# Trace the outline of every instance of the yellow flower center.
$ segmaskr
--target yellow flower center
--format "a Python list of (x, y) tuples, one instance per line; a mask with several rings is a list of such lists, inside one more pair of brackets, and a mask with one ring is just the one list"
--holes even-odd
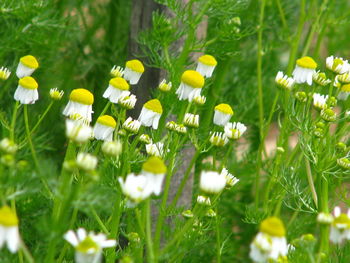
[(317, 76), (321, 79), (325, 80), (326, 78), (326, 74), (322, 72), (323, 73), (318, 73), (318, 75)]
[(299, 66), (303, 68), (314, 69), (317, 67), (317, 63), (310, 57), (308, 56), (304, 56), (306, 57), (303, 57), (297, 60), (296, 63)]
[(79, 252), (86, 253), (90, 250), (93, 249), (95, 251), (97, 251), (99, 248), (95, 241), (93, 241), (91, 237), (87, 236), (82, 242), (80, 242), (76, 248)]
[(267, 234), (271, 236), (282, 237), (284, 237), (286, 233), (283, 223), (279, 218), (275, 217), (270, 217), (266, 219), (260, 224), (260, 231)]
[(158, 157), (152, 156), (143, 164), (142, 169), (147, 172), (149, 172), (155, 174), (162, 174), (166, 173), (167, 169), (167, 168), (164, 163), (163, 160)]
[(215, 109), (216, 110), (217, 110), (225, 114), (233, 115), (234, 113), (230, 105), (226, 104), (220, 104), (216, 106)]
[(18, 219), (15, 213), (15, 212), (12, 211), (10, 207), (6, 206), (2, 206), (4, 207), (0, 208), (0, 225), (7, 227), (11, 227), (19, 225), (18, 224)]
[(350, 92), (350, 84), (346, 84), (342, 86), (341, 89), (342, 92)]
[(347, 215), (342, 213), (343, 214), (341, 214), (337, 217), (334, 219), (333, 224), (333, 225), (342, 224), (347, 225), (347, 228), (350, 228), (350, 219)]
[(143, 73), (144, 71), (144, 67), (140, 60), (134, 59), (136, 60), (131, 60), (126, 62), (126, 67), (134, 71), (139, 73)]
[(38, 89), (38, 84), (35, 80), (35, 79), (29, 76), (28, 76), (21, 78), (19, 81), (19, 85), (23, 87), (23, 88), (30, 89)]
[(204, 82), (205, 82), (204, 78), (201, 74), (196, 71), (192, 70), (187, 70), (182, 74), (181, 81), (186, 84), (192, 87), (193, 88), (201, 88), (204, 86)]
[(114, 78), (112, 78), (109, 82), (109, 84), (118, 89), (123, 90), (129, 90), (130, 86), (129, 85), (124, 78), (118, 77)]
[(100, 116), (97, 120), (97, 122), (103, 125), (108, 126), (114, 128), (116, 127), (116, 122), (112, 116), (106, 115), (102, 115), (104, 116)]
[(217, 61), (216, 60), (213, 56), (209, 55), (204, 55), (202, 56), (197, 60), (203, 64), (207, 65), (208, 66), (215, 66), (217, 65)]
[(159, 100), (157, 99), (153, 99), (151, 100), (150, 100), (144, 104), (144, 106), (145, 108), (157, 113), (162, 114), (163, 111), (162, 106)]
[(70, 100), (76, 102), (87, 105), (92, 105), (94, 101), (94, 97), (92, 93), (89, 91), (85, 89), (73, 89), (70, 95)]
[(332, 70), (336, 70), (336, 69), (339, 65), (343, 65), (343, 63), (344, 63), (342, 59), (338, 58), (335, 58), (333, 61)]
[(31, 55), (28, 55), (20, 58), (20, 62), (24, 65), (29, 68), (36, 69), (39, 67), (39, 64), (35, 57)]

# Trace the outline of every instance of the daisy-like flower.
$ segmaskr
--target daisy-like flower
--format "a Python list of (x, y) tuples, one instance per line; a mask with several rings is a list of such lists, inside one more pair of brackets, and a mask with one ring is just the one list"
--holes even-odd
[(194, 216), (193, 212), (190, 210), (186, 210), (181, 213), (183, 217), (188, 218), (193, 218)]
[(336, 80), (342, 84), (349, 84), (350, 82), (350, 73), (346, 72), (348, 73), (346, 73), (339, 75), (336, 76)]
[(210, 138), (210, 141), (213, 145), (218, 147), (222, 147), (226, 145), (228, 141), (228, 139), (225, 134), (226, 133), (220, 132), (212, 132), (212, 134)]
[(313, 103), (314, 107), (320, 110), (324, 109), (328, 107), (327, 105), (328, 95), (322, 95), (318, 93), (314, 93), (313, 96)]
[(276, 76), (275, 81), (275, 82), (277, 85), (277, 86), (287, 90), (291, 90), (293, 87), (294, 83), (294, 79), (289, 77), (286, 75), (284, 75), (282, 71), (279, 71)]
[(239, 122), (232, 122), (234, 123), (228, 122), (225, 126), (224, 128), (225, 134), (229, 139), (238, 139), (244, 134), (247, 129), (247, 127), (243, 124)]
[(173, 121), (170, 121), (166, 123), (166, 128), (172, 131), (173, 131), (183, 134), (187, 132), (187, 128), (182, 124), (177, 124), (177, 123)]
[(107, 248), (116, 246), (116, 240), (107, 240), (106, 236), (102, 233), (98, 234), (95, 234), (92, 232), (87, 233), (85, 229), (80, 228), (75, 232), (71, 230), (64, 234), (64, 239), (70, 243), (75, 249), (75, 263), (100, 263), (102, 260), (102, 252), (103, 248)]
[(177, 123), (173, 121), (170, 121), (166, 123), (166, 127), (168, 130), (175, 131), (176, 129)]
[(121, 154), (122, 150), (122, 143), (119, 141), (104, 141), (104, 142), (101, 147), (102, 152), (107, 155), (112, 156), (118, 156)]
[(350, 210), (348, 210), (347, 214), (341, 213), (341, 211), (340, 207), (335, 207), (333, 212), (334, 216), (334, 220), (333, 221), (330, 230), (330, 241), (331, 241), (336, 244), (340, 244), (341, 243), (345, 240), (349, 240), (350, 238)]
[(292, 74), (294, 79), (296, 83), (300, 84), (303, 83), (307, 83), (308, 85), (312, 85), (312, 77), (315, 72), (316, 67), (317, 69), (317, 63), (310, 57), (306, 56), (301, 58), (296, 61), (296, 66)]
[(150, 192), (155, 194), (156, 195), (160, 195), (162, 187), (162, 183), (164, 179), (167, 169), (167, 168), (164, 163), (163, 160), (158, 157), (154, 156), (151, 156), (147, 161), (143, 163), (142, 168), (142, 174), (147, 177), (148, 182), (150, 183), (146, 186), (150, 188)]
[(144, 67), (140, 60), (134, 59), (136, 60), (131, 60), (126, 62), (126, 64), (124, 72), (124, 78), (129, 81), (130, 84), (133, 85), (137, 84), (142, 75), (144, 71)]
[(78, 143), (83, 143), (91, 139), (93, 132), (91, 127), (89, 126), (87, 121), (82, 118), (79, 114), (75, 114), (66, 119), (66, 134), (67, 138), (74, 141)]
[(130, 95), (125, 95), (125, 94), (120, 96), (118, 101), (119, 105), (128, 110), (130, 110), (134, 108), (137, 100), (136, 96), (132, 94)]
[(201, 195), (200, 194), (197, 198), (197, 203), (204, 205), (210, 206), (211, 205), (211, 201), (209, 197)]
[(98, 162), (98, 158), (88, 153), (80, 152), (77, 156), (76, 163), (78, 167), (79, 168), (86, 171), (91, 171), (95, 170)]
[(152, 143), (152, 140), (148, 134), (142, 134), (139, 139), (141, 142), (148, 144)]
[(0, 150), (5, 153), (8, 154), (12, 154), (12, 155), (16, 153), (18, 149), (18, 145), (13, 141), (8, 138), (3, 138), (0, 142)]
[(206, 97), (204, 96), (202, 96), (198, 95), (200, 96), (195, 96), (192, 101), (196, 104), (199, 105), (204, 105), (206, 101)]
[(111, 76), (115, 78), (118, 77), (123, 77), (124, 73), (124, 69), (122, 67), (114, 65), (111, 70), (110, 72)]
[(89, 91), (85, 89), (75, 89), (71, 91), (68, 103), (63, 111), (63, 115), (68, 116), (78, 114), (84, 119), (91, 123), (93, 110), (92, 109), (92, 105), (94, 101), (94, 97), (92, 93)]
[(194, 128), (198, 128), (199, 126), (199, 115), (194, 114), (190, 113), (186, 113), (184, 117), (184, 125), (188, 127)]
[(337, 159), (337, 164), (343, 168), (346, 169), (350, 169), (350, 160), (348, 158), (345, 157)]
[(158, 86), (158, 89), (163, 92), (168, 92), (170, 91), (172, 87), (172, 83), (170, 82), (167, 83), (165, 79), (163, 79)]
[(18, 83), (18, 86), (14, 94), (14, 99), (22, 104), (34, 104), (37, 99), (38, 101), (39, 96), (38, 91), (38, 84), (35, 79), (29, 76), (28, 76), (21, 78)]
[(327, 79), (326, 74), (323, 72), (318, 71), (313, 74), (313, 81), (319, 85), (322, 86), (327, 86), (330, 82), (331, 84), (331, 80), (329, 79)]
[(342, 85), (340, 89), (340, 91), (337, 97), (340, 100), (347, 100), (347, 99), (350, 94), (350, 84), (344, 84), (346, 85)]
[(0, 70), (0, 79), (3, 80), (7, 80), (9, 77), (11, 73), (6, 67), (1, 67)]
[(335, 112), (330, 108), (325, 108), (327, 109), (322, 109), (320, 113), (320, 115), (322, 118), (324, 120), (328, 122), (333, 122), (335, 121), (337, 116)]
[(150, 127), (152, 126), (153, 129), (157, 129), (160, 118), (163, 112), (163, 109), (161, 104), (159, 100), (157, 99), (154, 99), (150, 100), (144, 104), (138, 119), (141, 123), (143, 126)]
[(129, 89), (131, 88), (125, 79), (120, 77), (115, 77), (117, 78), (113, 78), (109, 81), (109, 85), (105, 91), (103, 95), (104, 98), (108, 98), (110, 102), (115, 103), (117, 104), (120, 98), (123, 97), (128, 96), (130, 93)]
[(126, 130), (132, 133), (137, 133), (139, 130), (141, 126), (141, 122), (137, 120), (134, 120), (130, 117), (128, 117), (126, 121), (123, 123), (122, 127)]
[(181, 82), (179, 88), (175, 91), (178, 96), (179, 100), (187, 100), (192, 101), (194, 97), (199, 96), (200, 96), (202, 87), (204, 86), (204, 82), (205, 82), (204, 78), (201, 74), (196, 71), (192, 70), (187, 70), (182, 74), (181, 78)]
[(62, 96), (63, 98), (64, 92), (63, 90), (59, 90), (56, 88), (52, 88), (49, 93), (50, 97), (54, 100), (61, 100)]
[(128, 198), (128, 201), (127, 206), (129, 207), (133, 207), (137, 204), (146, 199), (152, 194), (152, 189), (149, 185), (149, 181), (147, 176), (140, 174), (142, 175), (136, 175), (132, 173), (128, 174), (125, 180), (121, 177), (118, 178), (123, 194)]
[(211, 77), (214, 70), (217, 64), (217, 62), (215, 58), (213, 56), (209, 55), (204, 55), (200, 57), (199, 57), (197, 66), (196, 71), (200, 73), (202, 76), (207, 77)]
[(20, 246), (20, 237), (18, 227), (19, 220), (15, 212), (9, 207), (5, 205), (5, 206), (1, 207), (0, 210), (0, 250), (4, 245), (6, 242), (7, 247), (11, 253), (16, 253)]
[(250, 252), (249, 256), (254, 262), (265, 263), (272, 261), (273, 262), (280, 262), (277, 260), (282, 260), (286, 258), (288, 252), (288, 248), (287, 243), (285, 236), (286, 232), (284, 226), (282, 222), (279, 218), (275, 217), (270, 217), (262, 221), (260, 225), (260, 231), (254, 239), (250, 246)]
[(156, 142), (158, 143), (154, 143), (146, 144), (146, 150), (147, 154), (151, 156), (155, 156), (159, 157), (163, 156), (164, 152), (164, 144), (161, 142)]
[(213, 120), (214, 124), (221, 126), (225, 126), (229, 121), (231, 117), (232, 117), (234, 113), (230, 105), (226, 104), (218, 104), (214, 109), (214, 116)]
[(220, 173), (213, 171), (202, 171), (200, 177), (200, 189), (204, 192), (208, 194), (217, 194), (223, 190), (225, 188), (226, 184), (226, 177), (224, 173)]
[(34, 56), (30, 55), (26, 55), (26, 56), (20, 58), (20, 61), (18, 65), (16, 70), (16, 74), (18, 78), (24, 78), (22, 77), (30, 76), (39, 66), (39, 64), (37, 60)]
[(116, 125), (116, 122), (112, 116), (108, 115), (99, 116), (94, 127), (93, 134), (94, 132), (94, 137), (98, 140), (108, 141), (112, 141), (113, 139), (113, 133), (115, 129)]
[(331, 71), (337, 74), (343, 74), (348, 71), (350, 70), (350, 66), (347, 60), (344, 60), (343, 58), (331, 56), (326, 58), (326, 67)]
[(333, 215), (329, 213), (324, 213), (322, 212), (318, 214), (317, 218), (317, 222), (321, 223), (322, 224), (331, 225), (334, 220)]
[(230, 173), (229, 172), (226, 168), (223, 168), (221, 172), (221, 175), (225, 176), (226, 182), (226, 187), (229, 188), (233, 187), (233, 186), (239, 182), (239, 179), (235, 177), (235, 176)]
[(217, 216), (216, 212), (212, 209), (209, 209), (207, 210), (205, 215), (208, 217), (212, 218)]

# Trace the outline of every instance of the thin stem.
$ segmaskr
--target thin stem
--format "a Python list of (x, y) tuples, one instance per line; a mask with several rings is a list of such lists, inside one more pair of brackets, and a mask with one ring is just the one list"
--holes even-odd
[(310, 190), (312, 194), (313, 199), (316, 206), (317, 208), (318, 204), (318, 200), (316, 191), (313, 180), (310, 164), (309, 160), (306, 157), (305, 159), (306, 169), (308, 182), (309, 184)]
[(96, 211), (93, 207), (93, 206), (90, 205), (90, 208), (93, 216), (101, 228), (104, 233), (108, 235), (109, 235), (109, 232), (107, 228), (99, 216)]
[(30, 132), (30, 134), (34, 133), (35, 131), (39, 126), (45, 117), (52, 107), (54, 102), (52, 100), (44, 112), (39, 119)]
[[(219, 219), (217, 214), (216, 218), (216, 250), (217, 258), (216, 262), (219, 263), (221, 263), (221, 243), (220, 228)], [(217, 211), (215, 212), (217, 213)]]
[(151, 200), (150, 198), (145, 202), (146, 222), (146, 244), (147, 248), (148, 262), (151, 263), (155, 262), (155, 258), (154, 254), (152, 238), (151, 227)]
[(17, 112), (19, 107), (19, 103), (20, 102), (16, 101), (14, 107), (12, 116), (10, 132), (10, 138), (13, 142), (14, 141), (15, 129), (15, 125), (17, 116)]

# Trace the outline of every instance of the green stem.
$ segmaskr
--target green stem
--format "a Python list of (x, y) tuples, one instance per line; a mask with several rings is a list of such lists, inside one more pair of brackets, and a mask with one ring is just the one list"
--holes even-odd
[(99, 116), (101, 116), (105, 114), (106, 113), (108, 109), (111, 104), (111, 103), (109, 100), (100, 114)]
[(14, 107), (12, 116), (10, 132), (10, 138), (13, 142), (14, 141), (15, 133), (15, 125), (17, 116), (17, 112), (19, 107), (19, 103), (20, 102), (16, 101)]
[(21, 250), (19, 251), (23, 252), (24, 257), (26, 258), (27, 262), (32, 263), (36, 262), (35, 261), (28, 248), (23, 241), (24, 240), (20, 240), (21, 245), (19, 246), (21, 246)]
[[(221, 263), (221, 242), (220, 231), (220, 227), (218, 215), (216, 217), (216, 250), (217, 258), (216, 262), (219, 263)], [(216, 208), (216, 212), (217, 214), (217, 210)]]
[(151, 227), (151, 200), (150, 198), (145, 202), (146, 222), (146, 242), (147, 250), (148, 262), (151, 263), (155, 262), (155, 258), (154, 254), (152, 238)]
[(30, 134), (34, 133), (35, 131), (39, 126), (45, 117), (52, 107), (54, 102), (52, 100), (51, 102), (46, 109), (39, 119), (30, 132)]
[(109, 235), (109, 232), (107, 228), (99, 216), (96, 211), (93, 207), (94, 206), (90, 205), (90, 208), (93, 216), (101, 228), (104, 233), (108, 235)]

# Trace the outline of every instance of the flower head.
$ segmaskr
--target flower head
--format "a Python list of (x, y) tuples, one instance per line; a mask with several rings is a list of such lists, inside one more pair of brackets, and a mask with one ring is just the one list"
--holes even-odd
[(201, 90), (204, 85), (205, 79), (204, 81), (204, 77), (201, 74), (196, 71), (191, 70), (187, 70), (182, 74), (181, 81), (179, 88), (175, 91), (178, 96), (179, 100), (187, 100), (192, 101), (194, 97), (199, 96), (200, 96)]
[(146, 176), (149, 181), (149, 185), (151, 193), (155, 193), (153, 194), (158, 195), (161, 193), (162, 183), (164, 179), (167, 168), (164, 163), (163, 160), (158, 157), (154, 156), (151, 156), (147, 161), (143, 163), (142, 168), (142, 174)]
[(136, 120), (134, 120), (130, 117), (128, 117), (126, 121), (123, 123), (122, 127), (126, 130), (132, 133), (137, 133), (139, 130), (141, 125), (140, 121)]
[(147, 144), (152, 143), (152, 140), (148, 134), (141, 134), (140, 138), (139, 139), (140, 141)]
[(149, 185), (150, 183), (148, 177), (144, 175), (136, 175), (132, 173), (128, 174), (125, 180), (121, 177), (117, 178), (120, 184), (124, 195), (129, 199), (129, 204), (127, 204), (131, 207), (145, 199), (149, 197), (152, 193), (151, 188)]
[(161, 142), (156, 142), (158, 143), (154, 143), (146, 144), (146, 150), (147, 154), (151, 156), (155, 156), (159, 157), (163, 156), (164, 152), (164, 144)]
[(51, 98), (54, 100), (61, 100), (62, 96), (63, 98), (64, 92), (63, 90), (59, 90), (56, 88), (52, 88), (49, 93)]
[(340, 91), (337, 97), (340, 100), (347, 100), (347, 99), (350, 94), (350, 84), (343, 84), (345, 85), (341, 85)]
[(125, 95), (122, 94), (119, 98), (118, 102), (119, 104), (119, 105), (128, 110), (130, 110), (134, 108), (137, 100), (136, 96), (132, 94), (130, 95)]
[(314, 93), (313, 96), (313, 103), (314, 107), (320, 110), (325, 109), (329, 106), (327, 106), (328, 95), (322, 95), (318, 93)]
[(98, 118), (93, 130), (94, 136), (97, 140), (110, 141), (112, 141), (113, 137), (113, 133), (115, 129), (116, 125), (116, 122), (112, 116), (108, 115), (103, 115)]
[(209, 55), (204, 55), (200, 57), (199, 57), (197, 66), (196, 71), (198, 72), (205, 77), (211, 77), (214, 70), (217, 64), (217, 62), (215, 58), (213, 56)]
[(124, 73), (124, 78), (129, 81), (131, 85), (133, 85), (137, 84), (140, 78), (144, 71), (144, 67), (141, 61), (135, 59), (126, 62)]
[(239, 182), (239, 179), (235, 177), (235, 176), (230, 173), (229, 172), (226, 168), (223, 168), (221, 172), (221, 175), (225, 176), (226, 182), (226, 187), (230, 188), (232, 187)]
[(166, 83), (166, 81), (167, 80), (163, 79), (158, 86), (158, 89), (163, 92), (168, 92), (170, 91), (172, 87), (172, 83), (170, 82)]
[(247, 127), (243, 124), (239, 122), (234, 122), (232, 123), (228, 122), (225, 126), (224, 128), (225, 134), (229, 139), (238, 139), (244, 134), (247, 129)]
[(79, 152), (77, 156), (76, 163), (78, 167), (79, 168), (86, 171), (91, 171), (95, 170), (98, 162), (98, 158), (88, 153)]
[(14, 99), (22, 104), (34, 104), (37, 99), (38, 101), (39, 96), (38, 91), (38, 84), (35, 79), (29, 76), (28, 76), (21, 78), (18, 83), (18, 86), (14, 94)]
[(321, 86), (325, 86), (328, 85), (331, 81), (329, 78), (328, 80), (324, 72), (322, 72), (318, 71), (313, 74), (313, 81), (319, 85)]
[(110, 72), (111, 76), (115, 78), (118, 77), (123, 77), (124, 73), (124, 69), (122, 67), (114, 65), (111, 70)]
[(0, 70), (0, 79), (5, 80), (7, 80), (9, 77), (11, 73), (6, 67), (1, 67)]
[(343, 241), (347, 239), (348, 241), (350, 238), (350, 210), (348, 210), (347, 214), (341, 213), (341, 211), (340, 207), (335, 207), (333, 213), (334, 215), (334, 219), (331, 226), (330, 233), (330, 240), (334, 243), (338, 244), (343, 242)]
[(9, 207), (5, 205), (0, 208), (0, 249), (2, 248), (5, 243), (6, 243), (7, 247), (11, 253), (14, 253), (19, 249), (20, 245), (20, 237), (18, 227), (19, 220), (15, 212)]
[(116, 78), (112, 78), (109, 82), (109, 84), (103, 95), (104, 98), (108, 98), (110, 102), (114, 103), (118, 103), (120, 98), (123, 97), (128, 96), (130, 93), (129, 88), (130, 90), (130, 87), (126, 80), (124, 78), (120, 77), (114, 77)]
[(83, 118), (82, 117), (82, 116), (78, 114), (75, 114), (70, 116), (71, 117), (66, 119), (66, 135), (69, 139), (74, 141), (78, 143), (83, 143), (91, 139), (93, 133), (92, 128), (88, 125), (88, 121)]
[(22, 77), (30, 76), (39, 66), (39, 64), (37, 60), (34, 56), (30, 55), (26, 55), (26, 56), (20, 58), (20, 61), (18, 65), (16, 70), (16, 74), (18, 78), (24, 78)]
[(69, 101), (64, 110), (63, 109), (63, 114), (66, 116), (75, 115), (73, 114), (78, 114), (88, 121), (89, 122), (91, 122), (93, 110), (92, 109), (92, 105), (94, 101), (94, 97), (92, 93), (89, 91), (85, 89), (73, 89), (71, 93), (69, 99)]
[(161, 104), (159, 100), (157, 99), (154, 99), (150, 100), (144, 104), (138, 119), (141, 123), (144, 126), (148, 127), (152, 126), (153, 129), (157, 129), (160, 118), (163, 112), (163, 109)]
[(350, 66), (347, 60), (344, 60), (343, 58), (331, 56), (326, 58), (326, 67), (331, 71), (337, 74), (343, 74), (348, 71), (349, 71), (350, 67)]
[(343, 168), (346, 169), (350, 169), (350, 160), (348, 158), (345, 157), (337, 159), (337, 164)]
[(294, 79), (296, 83), (300, 84), (303, 83), (307, 83), (308, 85), (312, 85), (312, 77), (315, 72), (315, 70), (317, 66), (317, 63), (310, 57), (306, 56), (301, 58), (296, 61), (296, 66), (292, 74)]
[(200, 205), (205, 205), (209, 206), (211, 205), (211, 201), (209, 197), (201, 195), (198, 195), (197, 199), (197, 203), (202, 204)]
[(334, 122), (335, 121), (337, 116), (335, 112), (330, 108), (325, 108), (327, 109), (322, 109), (320, 113), (321, 116), (323, 120), (330, 122)]
[(192, 101), (196, 104), (199, 105), (204, 105), (206, 101), (206, 97), (204, 96), (202, 96), (198, 95), (200, 96), (195, 96)]
[(214, 118), (213, 120), (214, 124), (221, 126), (225, 126), (229, 121), (231, 117), (232, 117), (234, 113), (230, 105), (226, 104), (220, 104), (214, 107)]
[(289, 77), (286, 75), (284, 75), (282, 71), (279, 71), (276, 76), (275, 81), (278, 86), (279, 87), (280, 87), (287, 90), (291, 90), (293, 87), (294, 83), (294, 79)]
[(226, 133), (220, 132), (212, 132), (211, 134), (210, 141), (212, 144), (218, 147), (222, 147), (226, 145), (228, 141), (228, 139), (225, 134)]
[(216, 194), (222, 191), (226, 185), (226, 177), (224, 173), (219, 174), (218, 172), (212, 171), (202, 171), (201, 175), (200, 176), (200, 189), (204, 192), (210, 194)]
[(5, 153), (7, 154), (11, 154), (12, 155), (16, 153), (18, 149), (18, 145), (13, 141), (8, 138), (3, 138), (0, 142), (0, 150)]
[(112, 156), (119, 156), (122, 151), (122, 143), (119, 141), (104, 141), (104, 142), (101, 147), (102, 152), (107, 155)]
[(194, 114), (190, 113), (186, 113), (184, 117), (184, 125), (188, 127), (194, 128), (198, 128), (199, 126), (199, 115)]

